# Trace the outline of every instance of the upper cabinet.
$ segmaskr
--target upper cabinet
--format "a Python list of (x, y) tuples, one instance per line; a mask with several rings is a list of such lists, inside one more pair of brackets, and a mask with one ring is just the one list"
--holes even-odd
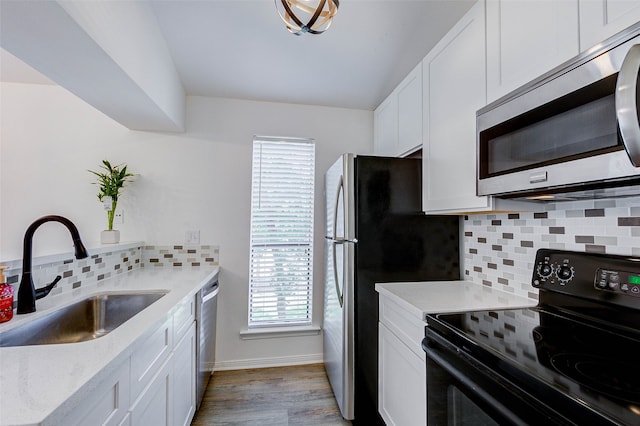
[(423, 107), (422, 65), (420, 62), (412, 71), (400, 84), (397, 89), (398, 107), (398, 154), (400, 155), (411, 152), (422, 146), (423, 128), (422, 129)]
[(381, 105), (374, 111), (374, 151), (376, 155), (391, 156), (400, 156), (412, 152), (422, 146), (422, 65), (418, 64)]
[(398, 101), (394, 91), (374, 112), (374, 154), (382, 156), (395, 156), (398, 144)]
[(583, 51), (588, 49), (628, 27), (640, 21), (640, 1), (636, 0), (580, 0), (580, 7), (579, 11), (580, 23), (580, 50)]
[[(549, 1), (529, 0), (486, 0), (487, 73), (487, 102), (491, 102), (550, 70), (579, 53), (580, 47), (578, 36), (578, 0)], [(604, 3), (590, 0), (586, 3)]]
[(490, 208), (491, 197), (476, 197), (476, 151), (475, 147), (476, 111), (486, 104), (485, 43), (485, 11), (483, 2), (478, 2), (433, 49), (423, 60), (423, 132), (424, 136), (423, 155), (423, 207), (427, 213), (451, 213), (463, 211), (481, 211)]

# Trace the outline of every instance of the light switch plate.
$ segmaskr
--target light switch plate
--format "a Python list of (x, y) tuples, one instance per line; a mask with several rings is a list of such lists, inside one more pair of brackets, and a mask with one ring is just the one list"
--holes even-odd
[(123, 224), (124, 222), (124, 217), (123, 210), (116, 210), (114, 216), (114, 224)]

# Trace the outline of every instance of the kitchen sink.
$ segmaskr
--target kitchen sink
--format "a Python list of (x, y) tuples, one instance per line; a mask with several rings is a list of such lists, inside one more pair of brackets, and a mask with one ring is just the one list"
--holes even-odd
[(158, 300), (165, 295), (168, 291), (151, 291), (147, 292), (123, 293), (108, 292), (97, 294), (7, 331), (0, 334), (0, 347), (73, 343), (93, 340), (101, 337), (109, 333)]

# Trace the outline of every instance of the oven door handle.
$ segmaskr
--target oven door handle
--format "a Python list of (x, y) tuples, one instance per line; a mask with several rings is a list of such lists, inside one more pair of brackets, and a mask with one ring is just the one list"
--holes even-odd
[(622, 63), (617, 79), (615, 100), (616, 114), (622, 140), (623, 144), (632, 164), (636, 167), (640, 167), (640, 117), (638, 114), (638, 77), (640, 69), (640, 44), (636, 44), (630, 48)]

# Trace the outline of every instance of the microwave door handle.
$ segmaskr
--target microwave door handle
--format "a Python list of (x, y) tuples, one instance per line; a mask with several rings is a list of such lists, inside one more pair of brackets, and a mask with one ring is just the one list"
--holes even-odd
[(640, 117), (638, 114), (638, 101), (637, 97), (638, 89), (638, 77), (640, 69), (640, 44), (636, 44), (630, 48), (621, 66), (617, 80), (615, 101), (616, 113), (623, 144), (632, 164), (636, 167), (640, 167)]

